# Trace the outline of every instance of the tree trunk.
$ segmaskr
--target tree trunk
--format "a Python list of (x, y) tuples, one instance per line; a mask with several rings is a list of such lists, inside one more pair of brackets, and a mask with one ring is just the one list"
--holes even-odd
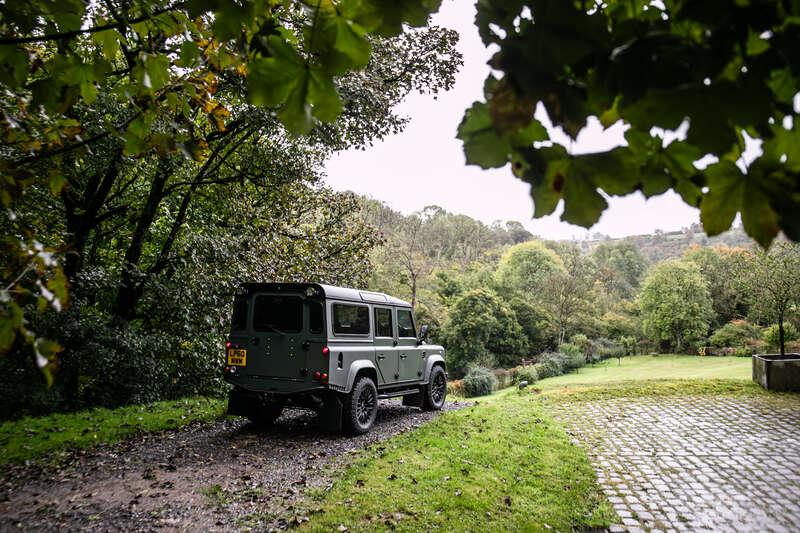
[(780, 354), (781, 356), (785, 355), (784, 320), (783, 312), (778, 315), (779, 335), (779, 340)]
[(159, 162), (145, 205), (141, 212), (132, 238), (125, 255), (120, 283), (113, 309), (113, 315), (125, 321), (129, 321), (135, 317), (135, 308), (143, 293), (143, 286), (138, 274), (144, 242), (150, 228), (156, 216), (159, 205), (164, 196), (165, 185), (171, 172), (171, 162), (169, 158), (163, 158)]

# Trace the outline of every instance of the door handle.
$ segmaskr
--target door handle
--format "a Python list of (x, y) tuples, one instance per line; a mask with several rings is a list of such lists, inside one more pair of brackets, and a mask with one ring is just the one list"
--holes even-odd
[(306, 341), (301, 344), (302, 349), (306, 351), (309, 350), (310, 346), (310, 342), (308, 341)]
[(377, 359), (381, 360), (385, 359), (385, 356), (383, 355), (379, 355), (378, 354)]
[(400, 359), (404, 359), (407, 358), (407, 355), (403, 354), (401, 356), (400, 354)]

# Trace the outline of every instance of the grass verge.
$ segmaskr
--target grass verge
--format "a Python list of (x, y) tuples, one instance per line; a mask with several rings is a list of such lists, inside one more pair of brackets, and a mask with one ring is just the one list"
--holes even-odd
[(312, 494), (320, 508), (303, 527), (311, 531), (332, 531), (344, 526), (351, 531), (369, 531), (392, 528), (400, 531), (451, 530), (485, 530), (489, 523), (492, 530), (560, 531), (581, 530), (607, 526), (616, 516), (596, 484), (596, 478), (584, 451), (570, 443), (564, 431), (547, 413), (542, 405), (515, 391), (503, 391), (471, 407), (445, 414), (420, 428), (370, 448), (338, 478), (330, 490)]
[(651, 379), (649, 380), (610, 382), (599, 385), (577, 384), (560, 387), (540, 388), (534, 387), (527, 389), (528, 393), (547, 401), (589, 401), (620, 398), (662, 397), (677, 396), (701, 396), (705, 395), (724, 396), (761, 396), (782, 397), (799, 396), (795, 393), (778, 393), (764, 390), (755, 382), (735, 379)]
[(163, 401), (150, 404), (111, 409), (100, 408), (79, 412), (21, 419), (0, 424), (0, 464), (23, 461), (37, 458), (47, 453), (70, 449), (88, 448), (99, 444), (112, 443), (137, 434), (174, 429), (192, 422), (214, 420), (224, 415), (226, 403), (222, 400), (202, 397), (195, 397), (172, 401)]
[(536, 386), (544, 389), (577, 384), (599, 384), (631, 380), (668, 379), (751, 379), (752, 369), (752, 362), (750, 358), (730, 357), (671, 355), (640, 355), (625, 357), (620, 360), (608, 359), (594, 365), (583, 367), (577, 371), (539, 381)]

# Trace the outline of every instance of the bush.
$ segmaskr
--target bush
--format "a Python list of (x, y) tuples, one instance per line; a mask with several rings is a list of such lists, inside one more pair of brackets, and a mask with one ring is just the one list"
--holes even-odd
[(494, 374), (490, 369), (484, 367), (476, 366), (470, 368), (463, 380), (464, 384), (464, 390), (467, 397), (486, 396), (496, 389), (497, 384), (497, 380)]
[(523, 381), (527, 381), (529, 385), (535, 383), (539, 378), (535, 365), (525, 365), (516, 367), (511, 371), (514, 384), (515, 383), (519, 383)]
[[(779, 349), (779, 326), (775, 324), (766, 329), (763, 334), (763, 339), (768, 343), (771, 348)], [(784, 322), (784, 342), (787, 344), (798, 339), (798, 331), (791, 322)]]
[(448, 395), (461, 397), (465, 397), (464, 380), (452, 380), (447, 383), (447, 391)]
[(564, 356), (564, 370), (566, 371), (578, 369), (586, 365), (586, 357), (584, 351), (577, 345), (569, 343), (563, 343), (558, 351)]
[(563, 374), (565, 369), (565, 357), (563, 354), (552, 352), (546, 352), (539, 357), (539, 361), (536, 366), (539, 377), (544, 378), (557, 376)]
[(734, 320), (719, 328), (712, 334), (709, 340), (712, 346), (722, 348), (726, 347), (743, 348), (748, 340), (761, 338), (762, 334), (761, 330), (758, 326), (751, 324), (745, 320)]
[(497, 385), (496, 387), (498, 390), (506, 388), (512, 385), (513, 383), (512, 373), (510, 371), (503, 369), (495, 369), (492, 371), (497, 381)]

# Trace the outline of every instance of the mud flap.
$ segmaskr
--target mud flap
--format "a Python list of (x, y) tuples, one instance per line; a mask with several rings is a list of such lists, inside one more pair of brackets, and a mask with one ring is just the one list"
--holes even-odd
[(342, 430), (342, 422), (343, 404), (338, 394), (333, 393), (324, 398), (323, 407), (319, 412), (319, 423), (321, 428), (325, 430), (338, 432)]
[(238, 416), (249, 417), (251, 416), (251, 412), (253, 400), (253, 395), (234, 389), (229, 393), (227, 415), (232, 416)]
[(423, 408), (423, 395), (421, 391), (417, 393), (412, 395), (407, 395), (402, 397), (402, 405), (405, 406)]

